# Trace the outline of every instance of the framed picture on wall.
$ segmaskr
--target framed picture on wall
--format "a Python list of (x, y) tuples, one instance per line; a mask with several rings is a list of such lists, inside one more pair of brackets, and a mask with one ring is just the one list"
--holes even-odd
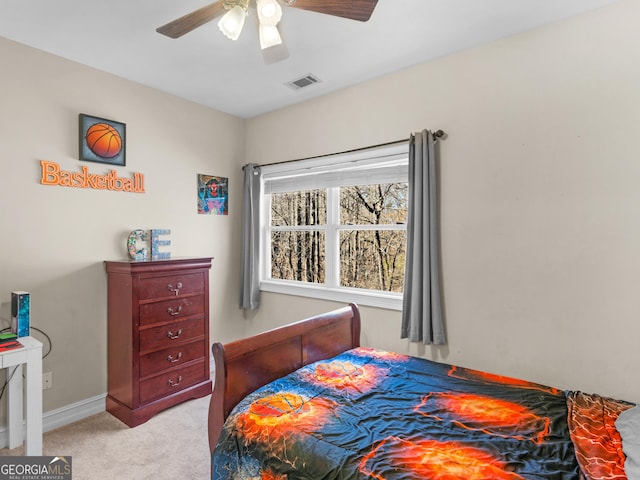
[(228, 215), (228, 178), (210, 175), (198, 174), (198, 214), (217, 215)]
[(89, 161), (109, 164), (119, 166), (125, 166), (126, 162), (126, 124), (112, 120), (97, 117), (84, 114), (79, 114), (79, 159), (85, 161)]

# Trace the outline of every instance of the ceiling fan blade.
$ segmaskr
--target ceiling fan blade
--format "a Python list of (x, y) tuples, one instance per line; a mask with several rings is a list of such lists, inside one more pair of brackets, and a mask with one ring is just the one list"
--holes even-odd
[(224, 10), (223, 3), (225, 3), (221, 0), (201, 8), (183, 16), (156, 29), (157, 32), (172, 38), (178, 38), (187, 33), (211, 21), (222, 14)]
[(303, 9), (325, 14), (331, 15), (364, 22), (368, 21), (371, 16), (373, 11), (376, 6), (378, 0), (296, 0), (291, 5), (285, 0), (284, 3), (291, 7)]

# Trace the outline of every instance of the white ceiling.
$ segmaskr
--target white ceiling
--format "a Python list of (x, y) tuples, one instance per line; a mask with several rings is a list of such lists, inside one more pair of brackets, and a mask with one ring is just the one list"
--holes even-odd
[[(273, 64), (265, 64), (259, 45), (255, 9), (251, 10), (240, 39), (234, 43), (223, 36), (215, 20), (178, 39), (171, 39), (156, 32), (157, 27), (212, 2), (205, 0), (0, 0), (0, 35), (28, 45), (243, 118), (248, 118), (312, 98), (370, 79), (609, 4), (618, 0), (380, 0), (370, 20), (364, 23), (292, 8), (284, 7), (280, 29), (289, 51), (289, 58)], [(321, 82), (300, 90), (294, 90), (284, 84), (307, 74), (314, 74)]]

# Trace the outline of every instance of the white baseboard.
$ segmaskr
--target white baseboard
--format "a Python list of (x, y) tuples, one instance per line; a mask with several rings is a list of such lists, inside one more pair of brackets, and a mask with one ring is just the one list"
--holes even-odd
[[(47, 412), (43, 413), (43, 433), (102, 412), (106, 410), (106, 393)], [(0, 428), (0, 448), (7, 448), (8, 442), (6, 427)]]

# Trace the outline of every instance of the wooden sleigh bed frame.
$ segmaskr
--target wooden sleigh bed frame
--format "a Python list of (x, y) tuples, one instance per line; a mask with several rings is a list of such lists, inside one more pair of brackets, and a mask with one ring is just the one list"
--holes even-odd
[(216, 445), (225, 420), (231, 411), (245, 396), (259, 388), (308, 364), (333, 357), (345, 351), (360, 346), (360, 315), (356, 303), (345, 307), (312, 317), (247, 338), (224, 344), (216, 343), (212, 346), (215, 368), (214, 387), (209, 407), (208, 424), (209, 446), (212, 453)]
[[(456, 472), (483, 473), (482, 478), (625, 478), (625, 458), (640, 454), (634, 422), (640, 420), (640, 412), (632, 403), (577, 391), (563, 391), (552, 387), (394, 353), (361, 349), (343, 355), (337, 363), (364, 362), (352, 379), (350, 369), (341, 377), (323, 363), (283, 381), (239, 411), (230, 427), (224, 425), (233, 408), (249, 394), (312, 363), (330, 359), (360, 346), (360, 313), (355, 303), (241, 340), (212, 346), (215, 366), (215, 382), (209, 408), (208, 429), (213, 478), (258, 478), (262, 473), (275, 474), (292, 468), (306, 478), (348, 477), (384, 478), (379, 473), (396, 472), (387, 478), (431, 478), (430, 473)], [(269, 434), (263, 439), (255, 432), (265, 432), (251, 417), (270, 418), (269, 409), (261, 409), (261, 400), (273, 401), (277, 413), (279, 404), (297, 405), (291, 388), (308, 398), (308, 410), (300, 410), (300, 419), (310, 412), (317, 424), (295, 418), (299, 415), (287, 409), (283, 425), (267, 424)], [(325, 431), (323, 412), (332, 419)], [(396, 412), (397, 416), (386, 417), (379, 412)], [(336, 380), (350, 380), (333, 389)], [(351, 387), (364, 394), (353, 397)], [(326, 430), (331, 440), (321, 437)]]

